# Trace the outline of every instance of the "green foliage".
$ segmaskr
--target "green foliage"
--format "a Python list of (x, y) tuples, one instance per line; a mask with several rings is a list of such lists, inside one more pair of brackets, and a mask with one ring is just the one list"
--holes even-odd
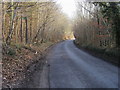
[(7, 55), (14, 56), (12, 55), (16, 55), (16, 51), (12, 48), (8, 48)]
[(103, 15), (103, 17), (107, 19), (108, 21), (112, 26), (112, 31), (113, 29), (112, 33), (116, 40), (115, 43), (116, 41), (116, 47), (120, 47), (120, 38), (119, 40), (120, 32), (120, 5), (119, 7), (120, 2), (100, 2), (98, 3), (94, 3), (95, 5), (98, 4), (100, 8), (100, 10)]
[(28, 17), (24, 17), (22, 18), (26, 20), (27, 18)]

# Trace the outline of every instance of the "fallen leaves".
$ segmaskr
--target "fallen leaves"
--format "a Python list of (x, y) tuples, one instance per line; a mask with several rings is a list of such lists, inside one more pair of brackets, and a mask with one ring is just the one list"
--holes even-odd
[[(6, 85), (4, 86), (10, 85), (16, 83), (16, 82), (21, 80), (25, 78), (25, 71), (28, 65), (33, 62), (39, 59), (35, 59), (39, 56), (43, 54), (41, 53), (53, 43), (44, 43), (43, 45), (37, 46), (32, 46), (32, 45), (29, 47), (25, 46), (24, 49), (22, 46), (21, 48), (17, 48), (14, 46), (10, 46), (5, 47), (3, 45), (4, 53), (3, 51), (2, 63), (1, 62), (0, 64), (2, 64), (2, 69), (3, 86)], [(8, 47), (9, 47), (10, 50), (15, 50), (13, 51), (17, 53), (14, 55), (11, 54), (11, 55), (6, 54), (6, 53), (8, 49)]]

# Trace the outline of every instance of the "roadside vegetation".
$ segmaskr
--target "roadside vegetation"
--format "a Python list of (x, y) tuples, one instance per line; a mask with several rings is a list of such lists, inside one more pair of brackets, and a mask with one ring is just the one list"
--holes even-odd
[(35, 60), (41, 61), (41, 65), (43, 63), (45, 63), (45, 61), (43, 61), (43, 57), (45, 54), (46, 49), (52, 45), (67, 38), (69, 38), (68, 28), (69, 24), (67, 16), (65, 16), (62, 12), (60, 8), (56, 3), (52, 1), (47, 1), (49, 2), (6, 2), (2, 3), (2, 39), (3, 41), (2, 48), (3, 53), (2, 62), (3, 87), (8, 87), (15, 83), (16, 82), (21, 80), (25, 78), (25, 73), (27, 69), (27, 67), (32, 63), (37, 61)]
[[(119, 2), (77, 2), (77, 14), (74, 22), (73, 29), (76, 40), (75, 38), (75, 45), (76, 43), (78, 47), (83, 48), (89, 52), (92, 53), (97, 56), (108, 57), (103, 59), (105, 59), (117, 65), (119, 64), (119, 60), (120, 54), (119, 56), (120, 50), (120, 6)], [(113, 60), (110, 60), (111, 59)]]
[[(54, 2), (55, 1), (49, 0), (51, 1), (43, 2), (3, 2), (2, 5), (2, 15), (0, 18), (2, 21), (2, 64), (2, 71), (3, 87), (10, 87), (17, 82), (22, 80), (26, 77), (25, 74), (31, 64), (32, 63), (36, 62), (40, 62), (42, 67), (45, 62), (44, 57), (46, 54), (46, 50), (52, 45), (53, 45), (58, 42), (75, 37), (75, 44), (80, 48), (96, 55), (100, 54), (99, 56), (106, 57), (109, 61), (118, 65), (120, 49), (120, 15), (120, 4), (116, 2), (101, 2), (97, 3), (89, 2), (77, 2), (77, 13), (74, 19), (75, 20), (69, 20), (69, 18), (61, 11), (61, 7)], [(74, 32), (74, 37), (73, 35)]]

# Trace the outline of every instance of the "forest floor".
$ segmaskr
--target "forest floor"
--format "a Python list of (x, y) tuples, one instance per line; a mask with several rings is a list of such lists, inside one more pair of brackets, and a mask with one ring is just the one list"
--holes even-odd
[(3, 50), (2, 63), (2, 75), (3, 79), (2, 84), (3, 88), (6, 88), (17, 87), (21, 82), (23, 80), (27, 77), (29, 76), (25, 74), (30, 74), (35, 68), (30, 69), (32, 68), (30, 67), (36, 67), (38, 66), (37, 62), (38, 64), (39, 62), (39, 69), (42, 69), (45, 62), (44, 59), (45, 56), (49, 47), (53, 45), (53, 43), (51, 42), (47, 42), (49, 43), (44, 43), (40, 45), (15, 45), (17, 44), (9, 46), (3, 45), (3, 48), (2, 52)]

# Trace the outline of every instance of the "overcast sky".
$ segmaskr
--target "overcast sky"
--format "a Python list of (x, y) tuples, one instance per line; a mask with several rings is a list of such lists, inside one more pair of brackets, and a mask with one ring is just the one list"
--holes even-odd
[(62, 11), (66, 14), (71, 18), (75, 15), (76, 9), (75, 1), (73, 0), (57, 0), (57, 3), (61, 5), (62, 9)]

